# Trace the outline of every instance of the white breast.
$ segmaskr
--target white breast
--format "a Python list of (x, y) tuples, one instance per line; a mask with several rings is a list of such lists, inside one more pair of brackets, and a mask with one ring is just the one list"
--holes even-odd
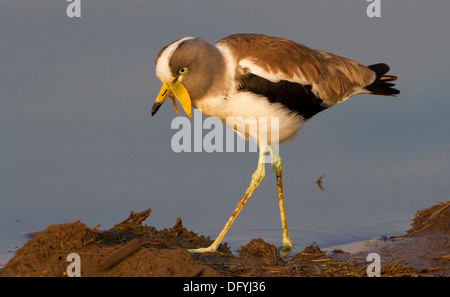
[[(253, 140), (260, 146), (272, 144), (275, 145), (291, 140), (295, 137), (305, 120), (299, 115), (291, 112), (280, 103), (270, 103), (265, 97), (248, 92), (239, 92), (223, 101), (219, 113), (209, 115), (220, 118), (226, 125), (233, 129), (242, 137)], [(207, 105), (202, 108), (208, 110)]]

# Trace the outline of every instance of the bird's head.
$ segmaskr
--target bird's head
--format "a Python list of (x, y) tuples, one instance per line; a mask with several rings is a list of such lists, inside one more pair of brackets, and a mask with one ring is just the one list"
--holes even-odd
[(165, 100), (170, 97), (174, 105), (176, 112), (179, 114), (175, 99), (177, 99), (186, 113), (191, 117), (191, 112), (192, 102), (203, 97), (212, 87), (216, 76), (223, 74), (223, 58), (216, 47), (206, 42), (200, 38), (186, 37), (177, 40), (162, 48), (155, 59), (157, 77), (161, 80), (162, 86), (151, 111), (153, 117)]

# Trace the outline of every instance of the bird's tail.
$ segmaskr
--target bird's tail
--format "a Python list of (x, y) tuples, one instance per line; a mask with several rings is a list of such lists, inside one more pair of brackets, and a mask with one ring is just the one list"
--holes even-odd
[(376, 77), (375, 81), (371, 84), (364, 88), (373, 94), (377, 95), (392, 96), (394, 97), (401, 92), (394, 88), (395, 84), (389, 82), (397, 80), (397, 77), (392, 75), (385, 75), (390, 69), (389, 65), (382, 63), (371, 65), (367, 67), (376, 73)]

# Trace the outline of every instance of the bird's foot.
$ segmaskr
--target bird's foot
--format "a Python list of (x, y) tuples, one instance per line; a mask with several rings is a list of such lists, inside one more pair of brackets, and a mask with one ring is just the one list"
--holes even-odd
[(215, 252), (217, 251), (217, 247), (213, 245), (210, 246), (205, 248), (191, 249), (186, 250), (191, 253), (202, 253), (211, 252)]
[(281, 253), (281, 257), (285, 257), (290, 254), (293, 249), (293, 247), (291, 243), (283, 243), (281, 247), (280, 246)]

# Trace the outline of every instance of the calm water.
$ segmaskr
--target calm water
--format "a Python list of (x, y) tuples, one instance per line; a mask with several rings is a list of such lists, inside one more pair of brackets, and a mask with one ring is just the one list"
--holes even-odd
[[(108, 1), (83, 2), (81, 19), (69, 19), (65, 14), (66, 2), (45, 1), (21, 3), (13, 0), (0, 2), (0, 264), (4, 264), (28, 238), (23, 234), (43, 229), (50, 224), (69, 222), (79, 219), (90, 227), (99, 223), (104, 230), (127, 217), (130, 210), (140, 211), (151, 207), (153, 211), (146, 223), (160, 228), (171, 227), (179, 216), (187, 228), (214, 237), (218, 234), (245, 190), (256, 167), (257, 153), (173, 153), (170, 140), (177, 130), (170, 129), (175, 113), (170, 103), (164, 105), (153, 119), (149, 112), (160, 86), (154, 75), (153, 58), (162, 46), (182, 36), (199, 35), (212, 42), (234, 32), (256, 32), (285, 37), (366, 63), (386, 62), (391, 65), (391, 73), (399, 76), (398, 87), (402, 92), (398, 98), (358, 96), (319, 114), (306, 124), (295, 140), (282, 146), (279, 151), (283, 161), (283, 179), (290, 236), (297, 250), (314, 242), (323, 247), (400, 233), (407, 230), (416, 211), (450, 199), (450, 118), (448, 77), (449, 61), (449, 1), (435, 1), (431, 4), (406, 0), (383, 4), (381, 19), (369, 19), (365, 14), (366, 1), (356, 5), (351, 1), (339, 1), (339, 5), (312, 1), (286, 3), (282, 8), (270, 1), (261, 7), (248, 4), (177, 4), (180, 9), (174, 12), (171, 8), (172, 2), (154, 4), (141, 1), (129, 1), (125, 4)], [(224, 239), (235, 248), (258, 236), (277, 245), (282, 241), (274, 172), (267, 165), (266, 176)], [(323, 174), (323, 192), (314, 181)]]

